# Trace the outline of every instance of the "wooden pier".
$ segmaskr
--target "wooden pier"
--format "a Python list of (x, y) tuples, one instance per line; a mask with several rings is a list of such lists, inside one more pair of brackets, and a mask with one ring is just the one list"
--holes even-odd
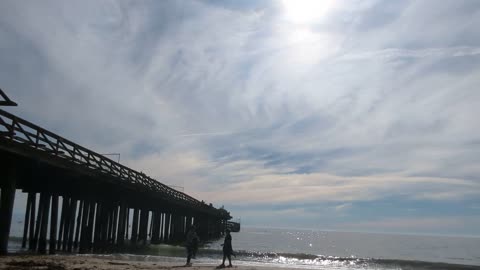
[(217, 209), (184, 193), (169, 187), (145, 175), (29, 122), (0, 109), (0, 254), (7, 253), (9, 236), (16, 190), (19, 189), (28, 194), (24, 218), (23, 247), (44, 254), (53, 254), (58, 251), (73, 252), (100, 252), (127, 245), (144, 245), (148, 243), (178, 243), (184, 240), (187, 229), (194, 224), (201, 239), (218, 237), (224, 232), (227, 222), (232, 217), (225, 209)]

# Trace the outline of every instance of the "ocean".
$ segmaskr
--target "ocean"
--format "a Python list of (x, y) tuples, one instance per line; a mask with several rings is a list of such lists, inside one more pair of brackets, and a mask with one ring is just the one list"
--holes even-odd
[[(416, 270), (427, 269), (480, 269), (480, 237), (431, 236), (327, 231), (288, 229), (254, 228), (242, 227), (242, 232), (232, 233), (232, 243), (237, 256), (233, 258), (233, 264), (242, 265), (258, 265), (297, 268), (322, 269), (410, 269)], [(172, 261), (180, 264), (185, 262), (185, 251), (183, 247), (164, 245), (151, 245), (146, 248), (135, 252), (120, 254), (112, 254), (96, 255), (103, 257), (112, 257), (130, 260), (159, 261)], [(219, 264), (222, 258), (221, 245), (224, 239), (218, 239), (201, 247), (193, 264)], [(18, 240), (13, 240), (11, 247), (12, 251), (19, 251), (19, 245)]]

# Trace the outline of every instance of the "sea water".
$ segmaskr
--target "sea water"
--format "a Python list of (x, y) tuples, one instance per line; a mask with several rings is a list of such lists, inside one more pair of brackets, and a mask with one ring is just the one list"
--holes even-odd
[[(234, 250), (238, 250), (239, 259), (293, 266), (306, 266), (316, 268), (334, 269), (332, 267), (352, 269), (426, 269), (437, 269), (441, 266), (433, 263), (440, 263), (462, 265), (475, 265), (480, 270), (480, 237), (431, 236), (347, 232), (283, 229), (242, 228), (242, 232), (236, 234), (232, 233)], [(209, 249), (220, 250), (221, 239), (208, 245)]]
[[(242, 232), (232, 233), (232, 242), (236, 255), (233, 259), (233, 263), (239, 265), (258, 265), (297, 268), (322, 269), (413, 269), (417, 270), (426, 269), (480, 269), (480, 237), (436, 236), (388, 234), (287, 229), (255, 228), (242, 227)], [(150, 245), (144, 249), (121, 254), (105, 254), (96, 256), (109, 257), (129, 260), (152, 261), (167, 261), (181, 264), (185, 262), (185, 249), (180, 246), (163, 245)], [(196, 264), (220, 264), (222, 256), (221, 245), (224, 239), (220, 239), (207, 243), (201, 247), (194, 262)], [(18, 240), (11, 242), (11, 251), (20, 251)]]

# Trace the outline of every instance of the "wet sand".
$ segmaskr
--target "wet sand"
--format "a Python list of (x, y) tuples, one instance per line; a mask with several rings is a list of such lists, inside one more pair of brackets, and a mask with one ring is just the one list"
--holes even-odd
[[(216, 269), (216, 265), (195, 265), (188, 267), (178, 263), (166, 262), (145, 262), (129, 261), (97, 258), (85, 256), (59, 255), (51, 255), (47, 256), (35, 255), (12, 255), (0, 257), (0, 269), (17, 270), (31, 269), (42, 270), (88, 270), (92, 269), (97, 270), (110, 270), (117, 269), (121, 270), (160, 269), (169, 269), (180, 270), (184, 269), (189, 270), (211, 270)], [(270, 267), (244, 266), (235, 266), (232, 268), (225, 268), (225, 269), (248, 270), (270, 270), (276, 268)], [(280, 269), (288, 269), (283, 267)]]

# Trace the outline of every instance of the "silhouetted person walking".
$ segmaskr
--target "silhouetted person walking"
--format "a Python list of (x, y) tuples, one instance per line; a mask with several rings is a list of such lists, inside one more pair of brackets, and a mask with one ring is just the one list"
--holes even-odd
[(191, 226), (187, 234), (186, 239), (187, 259), (187, 261), (186, 266), (190, 266), (192, 265), (191, 261), (192, 257), (195, 258), (196, 250), (198, 246), (198, 242), (199, 240), (197, 235), (195, 231), (195, 226)]
[(232, 245), (232, 239), (229, 228), (226, 230), (226, 234), (223, 246), (223, 259), (222, 264), (217, 267), (220, 268), (224, 268), (225, 266), (225, 261), (227, 257), (229, 262), (229, 263), (228, 267), (232, 267), (231, 259), (231, 255), (234, 255)]

